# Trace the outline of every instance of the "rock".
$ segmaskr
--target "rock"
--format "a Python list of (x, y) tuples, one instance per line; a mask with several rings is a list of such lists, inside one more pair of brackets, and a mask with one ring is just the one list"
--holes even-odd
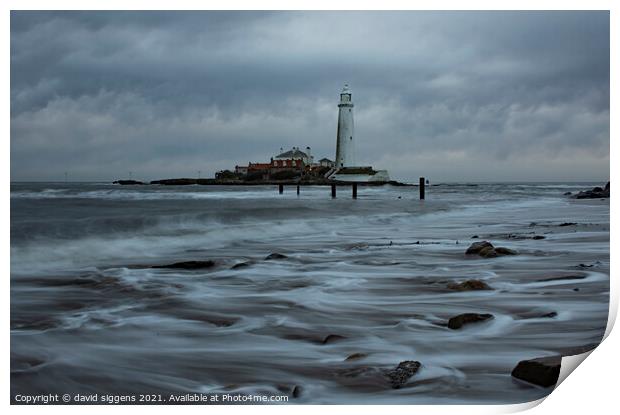
[(453, 317), (448, 320), (448, 328), (453, 329), (453, 330), (462, 328), (464, 325), (474, 323), (485, 321), (493, 318), (493, 315), (489, 314), (468, 313), (464, 313), (457, 316)]
[(473, 239), (477, 239), (480, 237), (478, 235), (474, 235), (470, 238)]
[(134, 180), (117, 180), (113, 182), (113, 184), (126, 185), (144, 185), (145, 183), (140, 181)]
[(250, 266), (250, 262), (243, 262), (235, 264), (230, 268), (232, 269), (236, 269), (245, 268)]
[(557, 317), (558, 313), (554, 311), (544, 310), (540, 310), (533, 309), (535, 310), (528, 310), (524, 312), (519, 313), (515, 314), (518, 319), (530, 319), (549, 318), (553, 318)]
[(537, 280), (537, 282), (547, 282), (551, 281), (568, 280), (578, 280), (585, 279), (587, 275), (564, 275), (562, 276), (552, 277), (540, 279)]
[(345, 361), (349, 361), (358, 360), (362, 359), (368, 356), (367, 354), (363, 353), (356, 353), (349, 355), (345, 360)]
[(394, 368), (390, 369), (378, 367), (366, 366), (352, 366), (348, 364), (344, 367), (338, 368), (334, 371), (335, 379), (337, 382), (348, 387), (371, 392), (381, 392), (388, 388), (398, 389), (402, 387), (418, 372), (421, 367), (421, 363), (417, 361), (402, 361)]
[(215, 262), (211, 260), (207, 260), (205, 261), (191, 261), (179, 262), (170, 264), (153, 266), (151, 268), (176, 269), (183, 269), (190, 270), (210, 268), (215, 266)]
[(289, 258), (286, 255), (278, 253), (272, 253), (266, 257), (265, 256), (265, 260), (269, 260), (284, 259)]
[(550, 357), (546, 357), (520, 361), (510, 374), (516, 378), (543, 387), (549, 387), (554, 385), (557, 383), (559, 376), (561, 364), (561, 356), (554, 356)]
[(502, 247), (497, 247), (496, 249), (495, 247), (495, 252), (499, 255), (516, 255), (519, 253), (516, 251), (508, 248)]
[(478, 255), (485, 258), (491, 258), (499, 256), (497, 252), (492, 245), (489, 247), (485, 247), (481, 250), (479, 251)]
[(326, 336), (323, 341), (322, 344), (328, 344), (341, 340), (345, 339), (345, 337), (340, 335), (331, 334), (327, 336)]
[(409, 379), (418, 372), (421, 366), (421, 363), (417, 361), (404, 361), (400, 362), (396, 368), (385, 372), (385, 375), (389, 380), (393, 389), (398, 389), (406, 384)]
[(297, 398), (301, 396), (302, 392), (302, 390), (301, 386), (296, 385), (293, 389), (292, 394), (293, 398)]
[(572, 192), (568, 191), (569, 192), (565, 192), (563, 195), (567, 196), (572, 195)]
[(540, 235), (536, 235), (531, 238), (534, 240), (541, 240), (547, 238), (544, 236)]
[(595, 187), (590, 190), (582, 191), (576, 194), (571, 196), (572, 198), (579, 199), (607, 198), (611, 197), (610, 196), (610, 182), (606, 183), (605, 188)]
[(178, 178), (176, 179), (171, 179), (155, 180), (150, 182), (150, 184), (169, 185), (193, 185), (198, 184), (198, 180), (197, 179), (185, 178)]
[(577, 223), (571, 222), (564, 222), (557, 226), (563, 227), (568, 226), (572, 226), (577, 225)]
[(503, 247), (494, 247), (490, 242), (486, 241), (472, 243), (468, 249), (466, 250), (466, 254), (469, 255), (477, 254), (484, 258), (493, 258), (502, 255), (515, 255), (519, 252)]
[(468, 249), (466, 250), (466, 254), (470, 255), (473, 254), (479, 254), (481, 250), (482, 250), (489, 247), (493, 249), (493, 245), (490, 242), (486, 241), (482, 241), (480, 242), (476, 242), (472, 243)]
[(458, 291), (463, 291), (486, 290), (493, 290), (489, 285), (482, 281), (473, 279), (474, 280), (469, 280), (459, 283), (448, 283), (447, 288)]

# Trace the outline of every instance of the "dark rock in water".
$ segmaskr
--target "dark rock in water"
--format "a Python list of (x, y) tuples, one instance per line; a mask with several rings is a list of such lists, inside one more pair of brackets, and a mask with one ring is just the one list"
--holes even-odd
[(543, 387), (549, 387), (554, 385), (557, 383), (559, 376), (561, 364), (561, 356), (546, 357), (520, 361), (510, 374), (516, 378)]
[(549, 318), (553, 318), (557, 317), (558, 313), (554, 311), (542, 310), (528, 310), (528, 311), (517, 313), (516, 316), (519, 319), (528, 319)]
[(481, 250), (485, 249), (486, 248), (493, 248), (493, 246), (490, 242), (486, 241), (482, 241), (480, 242), (476, 242), (471, 244), (469, 248), (466, 250), (466, 254), (470, 255), (471, 254), (479, 254)]
[(416, 374), (421, 366), (421, 363), (417, 361), (404, 361), (400, 362), (396, 368), (385, 372), (385, 375), (389, 380), (393, 389), (398, 389), (407, 383), (407, 382), (412, 376)]
[(496, 246), (495, 251), (498, 255), (516, 255), (519, 253), (516, 251), (508, 248), (502, 247), (497, 247)]
[(349, 361), (358, 360), (362, 359), (368, 356), (367, 354), (363, 353), (356, 353), (349, 355), (345, 360), (345, 361)]
[(339, 335), (331, 334), (327, 336), (326, 336), (323, 341), (322, 343), (324, 344), (328, 344), (341, 340), (345, 339), (346, 337)]
[(538, 279), (537, 282), (560, 281), (558, 280), (576, 280), (585, 279), (587, 275), (562, 275), (564, 276), (553, 277), (541, 279)]
[(474, 235), (470, 238), (473, 239), (477, 239), (480, 237), (478, 235)]
[(266, 257), (265, 256), (265, 260), (284, 259), (289, 258), (286, 255), (278, 253), (272, 253)]
[(296, 385), (293, 389), (292, 394), (293, 398), (297, 398), (301, 396), (302, 392), (302, 390), (301, 386)]
[(469, 255), (477, 254), (484, 258), (493, 258), (502, 255), (515, 255), (519, 252), (503, 247), (494, 247), (490, 242), (486, 241), (482, 241), (480, 242), (476, 242), (471, 244), (469, 248), (466, 250), (466, 254)]
[(252, 264), (249, 262), (243, 262), (235, 264), (230, 268), (233, 269), (237, 269), (249, 267)]
[(578, 288), (573, 288), (573, 291), (577, 292), (581, 290)]
[(171, 185), (191, 185), (198, 184), (198, 180), (197, 179), (185, 178), (179, 178), (177, 179), (171, 179), (155, 180), (150, 182), (150, 184)]
[(568, 226), (572, 226), (577, 225), (577, 223), (571, 222), (564, 222), (557, 226), (563, 227)]
[(569, 196), (567, 195), (572, 195), (572, 192), (568, 191), (569, 192), (566, 192), (562, 195)]
[(391, 369), (367, 366), (347, 367), (336, 369), (334, 373), (336, 377), (336, 381), (348, 387), (352, 387), (357, 390), (361, 390), (378, 392), (383, 390), (387, 387), (398, 389), (404, 386), (409, 380), (413, 376), (418, 372), (421, 367), (421, 363), (417, 361), (402, 361), (395, 368)]
[(537, 240), (541, 240), (547, 238), (544, 236), (540, 235), (536, 235), (531, 239)]
[(469, 280), (459, 283), (448, 283), (447, 288), (458, 291), (462, 291), (485, 290), (493, 290), (490, 286), (481, 280), (477, 280)]
[(595, 187), (590, 190), (582, 191), (576, 194), (571, 196), (572, 198), (579, 199), (607, 198), (611, 197), (610, 196), (610, 182), (606, 183), (605, 188)]
[(145, 183), (140, 181), (134, 180), (117, 180), (113, 182), (113, 184), (126, 185), (144, 185)]
[(474, 323), (485, 321), (493, 318), (493, 315), (489, 314), (468, 313), (464, 313), (454, 317), (450, 318), (448, 322), (448, 328), (453, 329), (453, 330), (462, 328), (464, 325)]
[(486, 247), (480, 250), (478, 254), (480, 256), (486, 258), (491, 258), (496, 257), (499, 255), (498, 254), (494, 248), (495, 247), (489, 246), (491, 247)]
[(173, 269), (181, 269), (192, 270), (210, 268), (215, 266), (215, 262), (211, 260), (205, 261), (191, 261), (179, 262), (170, 264), (153, 266), (150, 268)]

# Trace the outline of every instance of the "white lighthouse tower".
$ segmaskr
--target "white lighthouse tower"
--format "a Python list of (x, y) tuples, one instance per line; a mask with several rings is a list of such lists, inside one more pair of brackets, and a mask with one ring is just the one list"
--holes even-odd
[(337, 135), (336, 156), (334, 168), (328, 171), (325, 176), (329, 179), (337, 181), (360, 182), (386, 182), (390, 180), (387, 170), (376, 170), (371, 166), (360, 166), (356, 164), (353, 111), (354, 106), (351, 97), (351, 91), (346, 83), (340, 95)]
[(351, 97), (351, 91), (346, 83), (340, 95), (338, 123), (337, 134), (337, 140), (335, 164), (336, 168), (350, 167), (355, 166), (355, 153), (354, 149), (355, 143), (354, 138), (353, 103)]

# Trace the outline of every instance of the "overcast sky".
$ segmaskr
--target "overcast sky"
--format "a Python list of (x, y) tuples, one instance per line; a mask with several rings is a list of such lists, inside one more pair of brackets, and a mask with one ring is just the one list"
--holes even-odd
[(353, 94), (358, 163), (388, 169), (394, 179), (412, 179), (422, 175), (437, 181), (607, 180), (609, 175), (609, 13), (605, 12), (51, 12), (11, 12), (11, 180), (63, 180), (65, 170), (71, 180), (109, 180), (129, 176), (145, 179), (180, 177), (212, 176), (215, 171), (254, 161), (267, 161), (282, 148), (311, 146), (315, 158), (335, 158), (338, 95), (344, 83), (349, 83)]

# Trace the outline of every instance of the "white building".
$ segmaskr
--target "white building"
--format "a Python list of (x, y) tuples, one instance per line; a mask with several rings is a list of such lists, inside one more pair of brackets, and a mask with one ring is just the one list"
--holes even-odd
[(337, 130), (336, 158), (334, 168), (326, 174), (326, 177), (333, 180), (355, 182), (383, 182), (391, 180), (387, 170), (375, 170), (370, 166), (358, 166), (356, 163), (353, 112), (353, 106), (351, 91), (346, 83), (340, 95), (338, 123)]
[(297, 147), (293, 147), (292, 149), (281, 153), (277, 155), (273, 158), (273, 161), (298, 160), (302, 161), (304, 165), (312, 165), (312, 158), (310, 154), (310, 147), (307, 147), (307, 153), (302, 151)]
[(339, 110), (337, 133), (337, 141), (335, 162), (337, 168), (348, 167), (355, 166), (354, 126), (353, 115), (352, 111), (354, 106), (351, 97), (351, 93), (346, 83), (340, 95)]

